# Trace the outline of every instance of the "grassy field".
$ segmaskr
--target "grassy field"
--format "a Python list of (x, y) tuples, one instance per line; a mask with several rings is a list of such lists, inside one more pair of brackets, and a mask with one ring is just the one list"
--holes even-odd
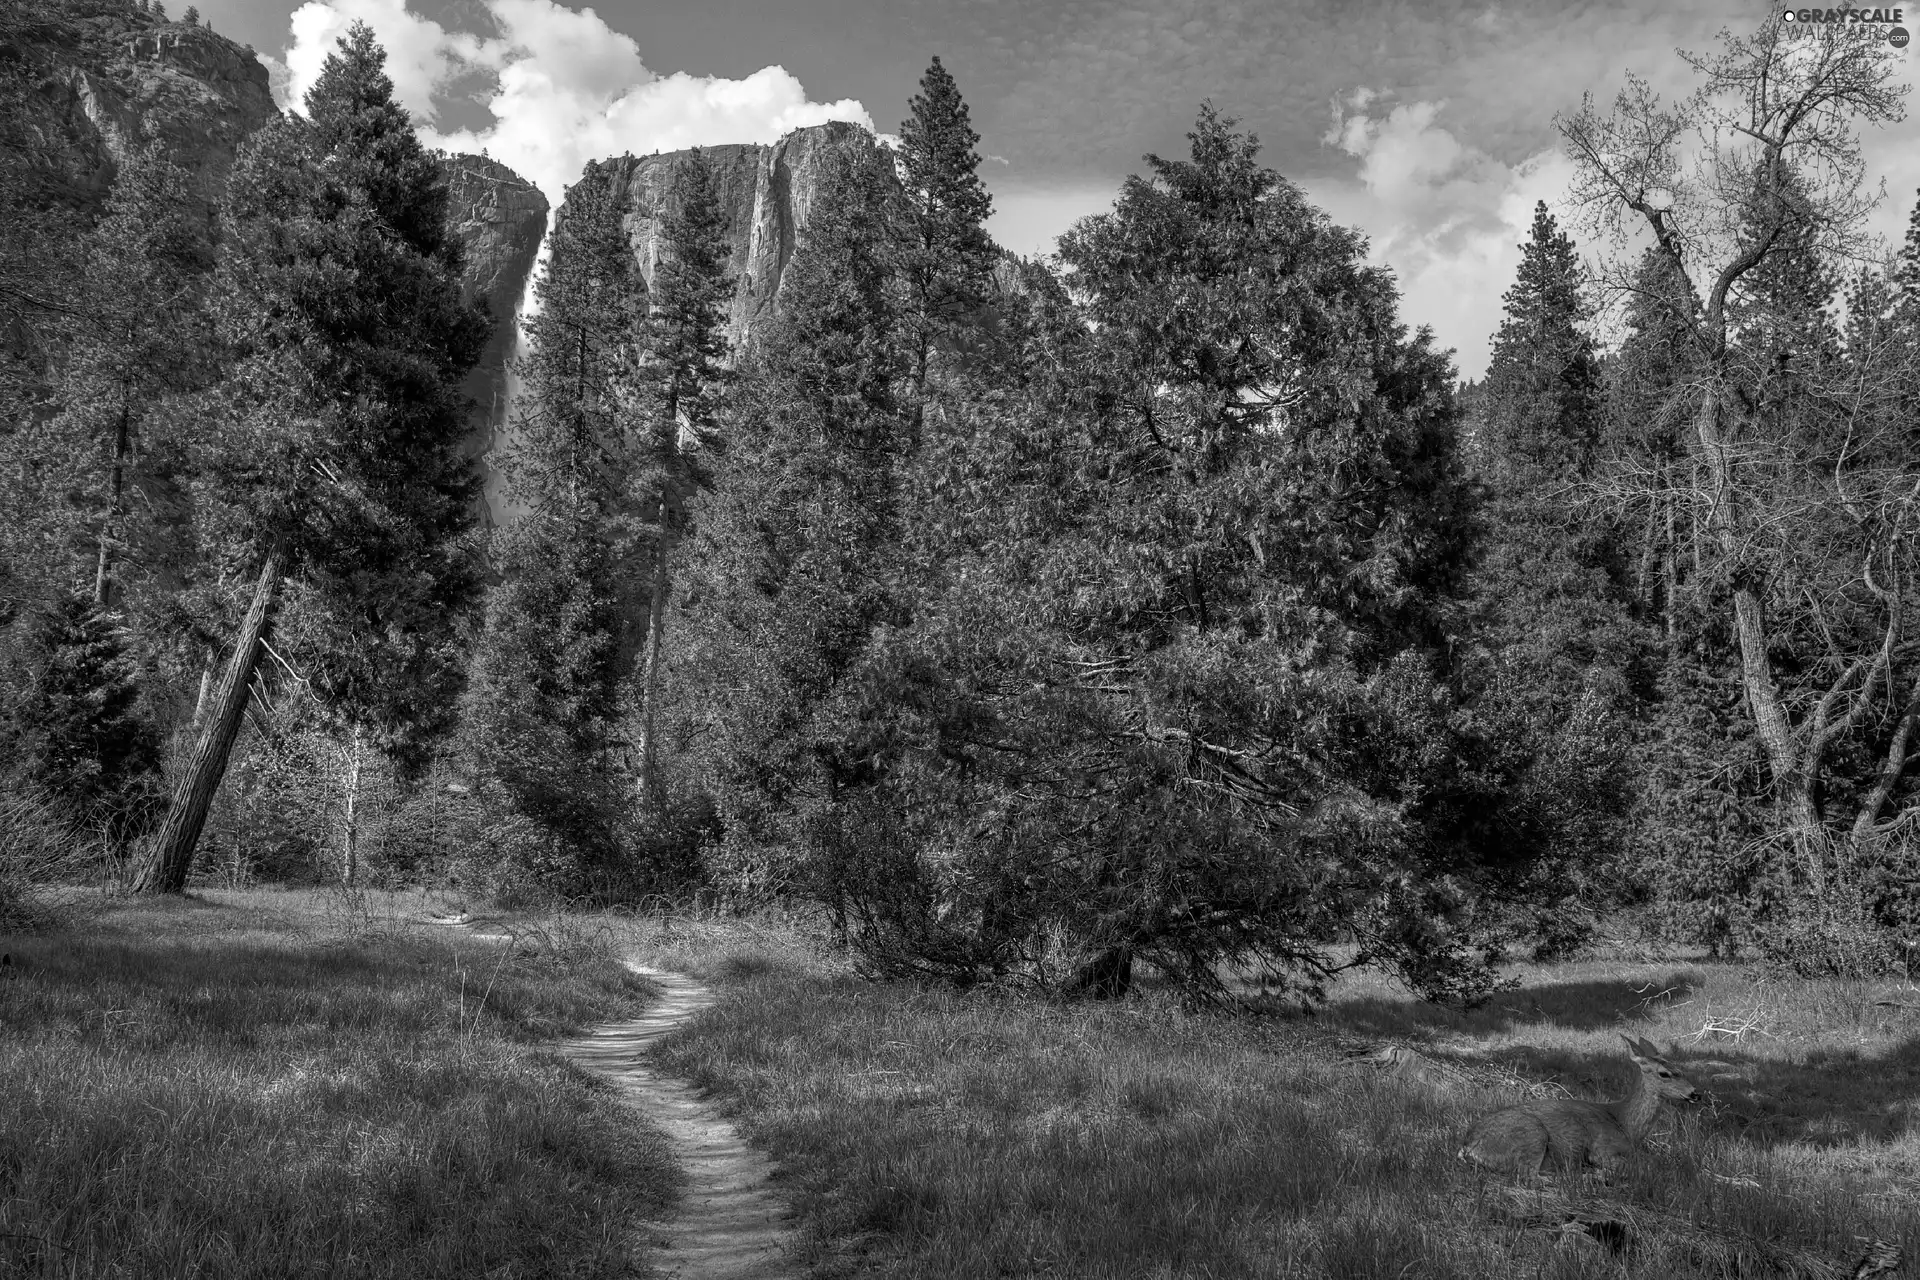
[(513, 947), (407, 921), (434, 904), (415, 896), (204, 891), (187, 900), (98, 905), (56, 930), (0, 937), (13, 962), (0, 980), (0, 1275), (99, 1277), (605, 1277), (647, 1274), (644, 1223), (673, 1204), (676, 1176), (660, 1135), (541, 1046), (592, 1021), (630, 1014), (645, 1004), (647, 986), (619, 967), (602, 931), (546, 929)]
[[(800, 1268), (811, 1277), (1647, 1277), (1844, 1276), (1871, 1237), (1920, 1253), (1920, 991), (1907, 984), (1773, 983), (1742, 967), (1639, 954), (1516, 971), (1522, 985), (1467, 1014), (1423, 1004), (1379, 980), (1349, 980), (1318, 1015), (1239, 1020), (1185, 1010), (1164, 990), (1111, 1004), (1053, 1004), (862, 981), (802, 931), (784, 923), (604, 917), (519, 922), (516, 948), (405, 922), (440, 905), (423, 899), (368, 899), (352, 910), (336, 894), (208, 893), (184, 903), (110, 906), (68, 929), (0, 942), (20, 962), (0, 990), (0, 1275), (575, 1276), (645, 1274), (644, 1227), (671, 1209), (675, 1176), (659, 1138), (540, 1045), (587, 1022), (632, 1012), (646, 992), (611, 962), (620, 953), (707, 979), (721, 1001), (662, 1047), (667, 1067), (706, 1086), (782, 1164), (781, 1189), (796, 1209)], [(1522, 1096), (1617, 1096), (1630, 1079), (1618, 1033), (1651, 1036), (1707, 1095), (1661, 1125), (1645, 1154), (1608, 1184), (1567, 1180), (1538, 1189), (1480, 1178), (1453, 1156), (1473, 1115)], [(1417, 1050), (1411, 1074), (1370, 1065), (1359, 1055), (1389, 1044)]]
[[(1183, 1011), (1165, 992), (1106, 1006), (1046, 1004), (861, 982), (774, 932), (683, 924), (635, 931), (634, 946), (657, 962), (705, 973), (726, 993), (714, 1010), (664, 1046), (673, 1069), (712, 1088), (784, 1165), (813, 1274), (909, 1277), (1494, 1277), (1847, 1275), (1871, 1236), (1920, 1252), (1920, 1133), (1909, 1122), (1920, 1095), (1920, 992), (1901, 984), (1769, 983), (1738, 966), (1631, 957), (1517, 971), (1523, 985), (1470, 1014), (1422, 1004), (1380, 981), (1349, 981), (1319, 1016), (1241, 1021)], [(1571, 1182), (1535, 1191), (1478, 1178), (1453, 1155), (1473, 1115), (1527, 1095), (1620, 1096), (1631, 1078), (1620, 1031), (1653, 1037), (1708, 1095), (1659, 1127), (1644, 1156), (1609, 1184)], [(1414, 1047), (1430, 1067), (1414, 1079), (1357, 1064), (1347, 1054), (1388, 1044)], [(1562, 1225), (1617, 1222), (1610, 1235)]]

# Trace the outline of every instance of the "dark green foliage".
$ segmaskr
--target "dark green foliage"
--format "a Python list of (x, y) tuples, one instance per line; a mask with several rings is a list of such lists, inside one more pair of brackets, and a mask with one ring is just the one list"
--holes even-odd
[(612, 752), (618, 688), (610, 674), (618, 620), (615, 601), (596, 586), (609, 580), (608, 547), (589, 524), (536, 513), (503, 534), (500, 562), (504, 581), (490, 592), (484, 637), (474, 657), (463, 734), (480, 802), (504, 836), (492, 846), (500, 865), (490, 869), (498, 885), (537, 886), (570, 897), (607, 888), (619, 869), (623, 795)]
[(204, 304), (213, 255), (192, 201), (187, 175), (153, 145), (123, 163), (103, 218), (93, 234), (85, 275), (85, 316), (74, 325), (66, 356), (62, 414), (48, 426), (73, 445), (70, 457), (83, 462), (86, 511), (92, 530), (93, 589), (98, 602), (109, 606), (126, 586), (123, 560), (150, 572), (168, 557), (172, 512), (180, 503), (167, 463), (191, 429), (170, 401), (209, 385), (219, 374), (219, 355)]
[(1626, 805), (1628, 724), (1651, 685), (1648, 637), (1632, 618), (1612, 522), (1585, 486), (1594, 469), (1604, 416), (1601, 366), (1589, 333), (1583, 271), (1574, 245), (1541, 203), (1495, 339), (1488, 377), (1476, 390), (1476, 462), (1488, 492), (1480, 551), (1471, 581), (1476, 646), (1457, 663), (1455, 682), (1472, 724), (1462, 757), (1473, 763), (1453, 790), (1468, 825), (1457, 836), (1491, 862), (1524, 866), (1545, 880), (1514, 897), (1538, 903), (1558, 898), (1558, 916), (1535, 932), (1546, 950), (1575, 941), (1581, 917), (1597, 908)]
[(105, 835), (113, 847), (122, 850), (149, 827), (163, 805), (159, 737), (141, 700), (138, 671), (128, 652), (127, 638), (114, 619), (86, 597), (71, 596), (46, 609), (20, 630), (31, 672), (14, 715), (16, 746), (25, 765), (25, 779), (49, 792), (59, 810), (75, 827)]
[(907, 212), (907, 231), (897, 251), (897, 273), (905, 294), (901, 317), (910, 359), (916, 432), (923, 416), (930, 368), (938, 349), (965, 346), (965, 326), (987, 300), (991, 271), (999, 253), (983, 228), (993, 202), (979, 176), (978, 133), (971, 127), (969, 110), (950, 74), (935, 57), (910, 104), (912, 114), (900, 127), (899, 173)]
[(1470, 897), (1452, 880), (1457, 854), (1419, 827), (1416, 791), (1378, 732), (1405, 700), (1439, 696), (1416, 644), (1439, 630), (1444, 591), (1460, 573), (1468, 496), (1457, 461), (1448, 362), (1396, 322), (1391, 282), (1361, 262), (1361, 245), (1254, 160), (1255, 143), (1206, 110), (1189, 161), (1153, 161), (1154, 180), (1130, 179), (1113, 214), (1085, 221), (1062, 243), (1074, 296), (1032, 270), (1012, 326), (1027, 345), (994, 394), (964, 406), (905, 492), (908, 572), (869, 552), (867, 583), (911, 582), (917, 604), (876, 627), (812, 722), (833, 732), (813, 750), (825, 778), (810, 816), (786, 834), (814, 851), (814, 883), (875, 969), (971, 981), (1004, 977), (1069, 986), (1079, 963), (1092, 984), (1123, 990), (1132, 958), (1151, 960), (1197, 996), (1219, 995), (1223, 963), (1311, 990), (1332, 970), (1328, 944), (1343, 935), (1432, 994), (1473, 995), (1487, 982), (1472, 940), (1447, 921)]
[[(456, 245), (445, 235), (446, 186), (437, 160), (421, 147), (382, 69), (385, 56), (364, 24), (354, 24), (306, 100), (311, 119), (292, 114), (267, 125), (242, 148), (229, 177), (223, 211), (223, 251), (213, 292), (216, 327), (231, 362), (193, 440), (195, 513), (207, 560), (256, 579), (251, 605), (162, 829), (135, 883), (144, 892), (178, 892), (226, 764), (263, 650), (322, 705), (356, 745), (369, 740), (405, 772), (423, 769), (430, 743), (450, 729), (462, 670), (457, 634), (481, 586), (475, 529), (478, 482), (461, 451), (468, 424), (460, 383), (481, 352), (488, 326), (481, 307), (461, 300)], [(277, 619), (273, 607), (282, 577), (290, 584)], [(279, 627), (280, 649), (263, 644), (269, 624)]]
[(1910, 306), (1920, 306), (1920, 198), (1916, 198), (1908, 222), (1905, 238), (1894, 269), (1893, 281), (1899, 292), (1902, 302)]
[(1582, 295), (1583, 272), (1575, 246), (1540, 201), (1516, 279), (1504, 297), (1504, 312), (1483, 390), (1487, 407), (1479, 444), (1487, 468), (1515, 487), (1553, 485), (1588, 472), (1599, 440), (1602, 415), (1600, 368), (1594, 341), (1585, 328), (1591, 310)]
[(652, 519), (645, 654), (640, 679), (638, 790), (659, 810), (664, 804), (658, 735), (666, 660), (667, 603), (673, 591), (673, 555), (686, 533), (686, 502), (705, 477), (697, 447), (712, 436), (717, 402), (728, 380), (724, 307), (734, 288), (723, 270), (730, 253), (726, 211), (721, 207), (710, 166), (697, 148), (675, 166), (671, 200), (661, 219), (659, 254), (638, 343), (638, 363), (629, 388), (640, 415), (629, 494)]
[[(1222, 591), (1232, 600), (1269, 575), (1285, 581), (1302, 606), (1325, 611), (1352, 631), (1362, 663), (1440, 633), (1434, 604), (1458, 579), (1468, 532), (1468, 496), (1454, 452), (1454, 411), (1444, 358), (1425, 333), (1409, 339), (1395, 318), (1391, 278), (1360, 265), (1361, 241), (1307, 205), (1297, 188), (1254, 164), (1254, 143), (1208, 109), (1195, 132), (1192, 161), (1152, 161), (1157, 181), (1129, 178), (1114, 214), (1086, 220), (1061, 241), (1061, 256), (1100, 336), (1087, 350), (1086, 388), (1106, 472), (1116, 481), (1165, 473), (1163, 480), (1118, 489), (1124, 510), (1110, 533), (1119, 577), (1140, 582), (1116, 623), (1166, 634), (1175, 626), (1241, 625), (1253, 633), (1270, 632), (1277, 621), (1213, 608), (1209, 598)], [(1137, 552), (1161, 529), (1189, 544), (1176, 555)]]
[(724, 270), (730, 253), (726, 219), (709, 163), (697, 147), (675, 166), (669, 205), (660, 221), (661, 254), (647, 299), (640, 335), (641, 358), (635, 380), (640, 410), (652, 428), (647, 434), (657, 454), (648, 458), (655, 468), (671, 471), (680, 461), (675, 443), (683, 427), (699, 435), (711, 430), (716, 401), (725, 384), (728, 349), (723, 310), (734, 289)]
[(494, 539), (499, 582), (491, 590), (464, 708), (462, 740), (479, 808), (494, 835), (474, 875), (499, 891), (536, 890), (568, 896), (608, 892), (623, 872), (622, 833), (628, 806), (617, 751), (622, 687), (637, 648), (632, 601), (639, 594), (633, 471), (637, 421), (622, 402), (635, 333), (644, 315), (644, 287), (621, 225), (626, 206), (607, 166), (592, 164), (572, 188), (552, 237), (549, 260), (535, 286), (542, 306), (530, 325), (531, 349), (523, 370), (529, 390), (507, 466), (511, 493), (532, 512)]
[(218, 309), (234, 364), (201, 447), (216, 526), (255, 545), (285, 543), (296, 581), (281, 625), (296, 665), (322, 699), (345, 718), (368, 726), (395, 756), (419, 762), (425, 743), (446, 730), (461, 677), (453, 630), (479, 589), (472, 541), (476, 480), (460, 451), (468, 422), (458, 385), (485, 341), (486, 321), (459, 296), (457, 245), (445, 235), (445, 183), (437, 161), (420, 146), (381, 68), (385, 56), (362, 25), (330, 57), (307, 102), (311, 120), (292, 117), (268, 126), (243, 151), (230, 181)]
[(729, 405), (716, 491), (697, 508), (684, 629), (692, 678), (683, 706), (708, 726), (703, 753), (711, 763), (730, 840), (748, 867), (756, 864), (752, 849), (796, 843), (867, 766), (830, 718), (832, 701), (881, 625), (901, 621), (907, 602), (895, 572), (902, 529), (898, 476), (907, 437), (896, 389), (906, 369), (889, 267), (897, 194), (884, 157), (869, 145), (835, 152), (822, 188), (833, 196), (816, 209), (783, 289), (788, 309), (757, 353), (754, 375)]
[(531, 352), (523, 370), (528, 390), (507, 468), (513, 497), (538, 512), (590, 512), (607, 519), (620, 513), (628, 467), (617, 380), (627, 369), (627, 350), (643, 313), (644, 288), (621, 222), (627, 208), (609, 167), (591, 162), (579, 181), (568, 189), (566, 204), (550, 236), (548, 263), (534, 286), (541, 307), (527, 325)]

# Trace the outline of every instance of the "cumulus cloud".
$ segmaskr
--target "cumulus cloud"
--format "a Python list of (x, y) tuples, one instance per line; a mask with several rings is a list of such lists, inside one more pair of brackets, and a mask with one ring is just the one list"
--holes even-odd
[[(338, 40), (356, 20), (368, 23), (388, 53), (387, 69), (400, 102), (411, 112), (427, 144), (457, 151), (485, 151), (540, 187), (556, 207), (588, 159), (734, 142), (770, 142), (797, 128), (843, 119), (873, 129), (870, 116), (858, 100), (812, 103), (800, 81), (777, 65), (740, 79), (655, 73), (644, 64), (635, 41), (613, 29), (591, 8), (572, 9), (551, 0), (480, 0), (496, 33), (456, 32), (406, 9), (403, 0), (310, 0), (294, 12), (281, 101), (297, 108)], [(485, 128), (440, 128), (444, 107), (473, 85), (473, 95), (494, 117)]]
[(1500, 315), (1501, 296), (1515, 274), (1537, 200), (1553, 204), (1567, 189), (1571, 166), (1556, 148), (1510, 165), (1456, 137), (1439, 122), (1445, 102), (1416, 101), (1392, 106), (1377, 114), (1369, 110), (1385, 95), (1364, 88), (1335, 101), (1331, 125), (1322, 140), (1359, 161), (1352, 179), (1309, 184), (1313, 196), (1339, 220), (1359, 227), (1371, 237), (1374, 258), (1393, 268), (1401, 284), (1404, 317), (1414, 324), (1429, 324), (1457, 351), (1462, 376), (1477, 377), (1484, 371)]

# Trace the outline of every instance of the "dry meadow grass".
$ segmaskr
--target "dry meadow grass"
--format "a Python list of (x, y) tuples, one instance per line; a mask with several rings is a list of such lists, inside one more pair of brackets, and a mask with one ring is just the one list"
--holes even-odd
[[(645, 992), (612, 963), (620, 954), (705, 979), (721, 1000), (660, 1048), (664, 1067), (700, 1084), (779, 1160), (809, 1277), (1452, 1277), (1471, 1278), (1846, 1276), (1870, 1237), (1920, 1253), (1920, 990), (1906, 984), (1774, 982), (1744, 967), (1642, 953), (1515, 971), (1521, 985), (1473, 1012), (1427, 1006), (1380, 979), (1350, 978), (1318, 1014), (1239, 1019), (1185, 1009), (1164, 989), (1112, 1004), (1073, 1004), (867, 982), (793, 921), (502, 913), (477, 922), (515, 946), (408, 922), (457, 905), (435, 897), (207, 892), (186, 903), (109, 905), (63, 930), (6, 940), (21, 965), (0, 996), (0, 1275), (590, 1276), (645, 1273), (635, 1225), (669, 1210), (675, 1179), (660, 1140), (539, 1046), (586, 1023), (631, 1013)], [(1454, 1155), (1473, 1116), (1524, 1096), (1616, 1096), (1631, 1078), (1620, 1032), (1652, 1038), (1704, 1090), (1704, 1100), (1662, 1120), (1644, 1151), (1614, 1178), (1522, 1186), (1479, 1176)]]
[[(630, 926), (628, 944), (653, 962), (697, 971), (722, 986), (720, 1005), (663, 1046), (670, 1068), (713, 1089), (785, 1167), (813, 1274), (912, 1277), (1698, 1277), (1847, 1275), (1871, 1237), (1920, 1253), (1920, 1133), (1909, 1122), (1920, 1095), (1920, 992), (1902, 984), (1769, 982), (1744, 967), (1646, 956), (1516, 969), (1521, 985), (1471, 1013), (1425, 1005), (1377, 978), (1346, 981), (1318, 1015), (1242, 1020), (1185, 1010), (1164, 991), (1109, 1005), (1063, 1004), (863, 982), (787, 933), (687, 922)], [(1704, 1100), (1659, 1123), (1646, 1149), (1613, 1179), (1522, 1187), (1478, 1176), (1454, 1155), (1473, 1116), (1527, 1095), (1621, 1096), (1632, 1078), (1620, 1032), (1652, 1037), (1701, 1086)], [(1370, 1066), (1359, 1054), (1398, 1045), (1413, 1073)]]
[(552, 1038), (642, 1007), (648, 990), (590, 935), (510, 947), (409, 920), (435, 904), (414, 895), (206, 891), (181, 901), (69, 903), (64, 926), (0, 937), (14, 962), (0, 981), (0, 1275), (96, 1277), (605, 1277), (646, 1274), (641, 1218), (659, 1216), (675, 1197), (675, 1175), (661, 1138), (582, 1074), (543, 1049)]

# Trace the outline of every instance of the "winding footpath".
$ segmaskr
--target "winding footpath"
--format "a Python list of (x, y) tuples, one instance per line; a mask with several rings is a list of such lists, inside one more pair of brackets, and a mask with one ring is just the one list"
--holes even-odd
[(564, 1056), (616, 1086), (623, 1100), (660, 1127), (671, 1139), (686, 1180), (680, 1218), (661, 1225), (668, 1241), (659, 1264), (665, 1280), (790, 1280), (794, 1273), (786, 1262), (788, 1235), (779, 1222), (786, 1209), (767, 1186), (773, 1165), (689, 1085), (651, 1070), (644, 1059), (651, 1045), (713, 1002), (712, 992), (689, 978), (627, 962), (626, 967), (663, 988), (663, 998), (638, 1019), (601, 1025), (585, 1037), (557, 1045)]

